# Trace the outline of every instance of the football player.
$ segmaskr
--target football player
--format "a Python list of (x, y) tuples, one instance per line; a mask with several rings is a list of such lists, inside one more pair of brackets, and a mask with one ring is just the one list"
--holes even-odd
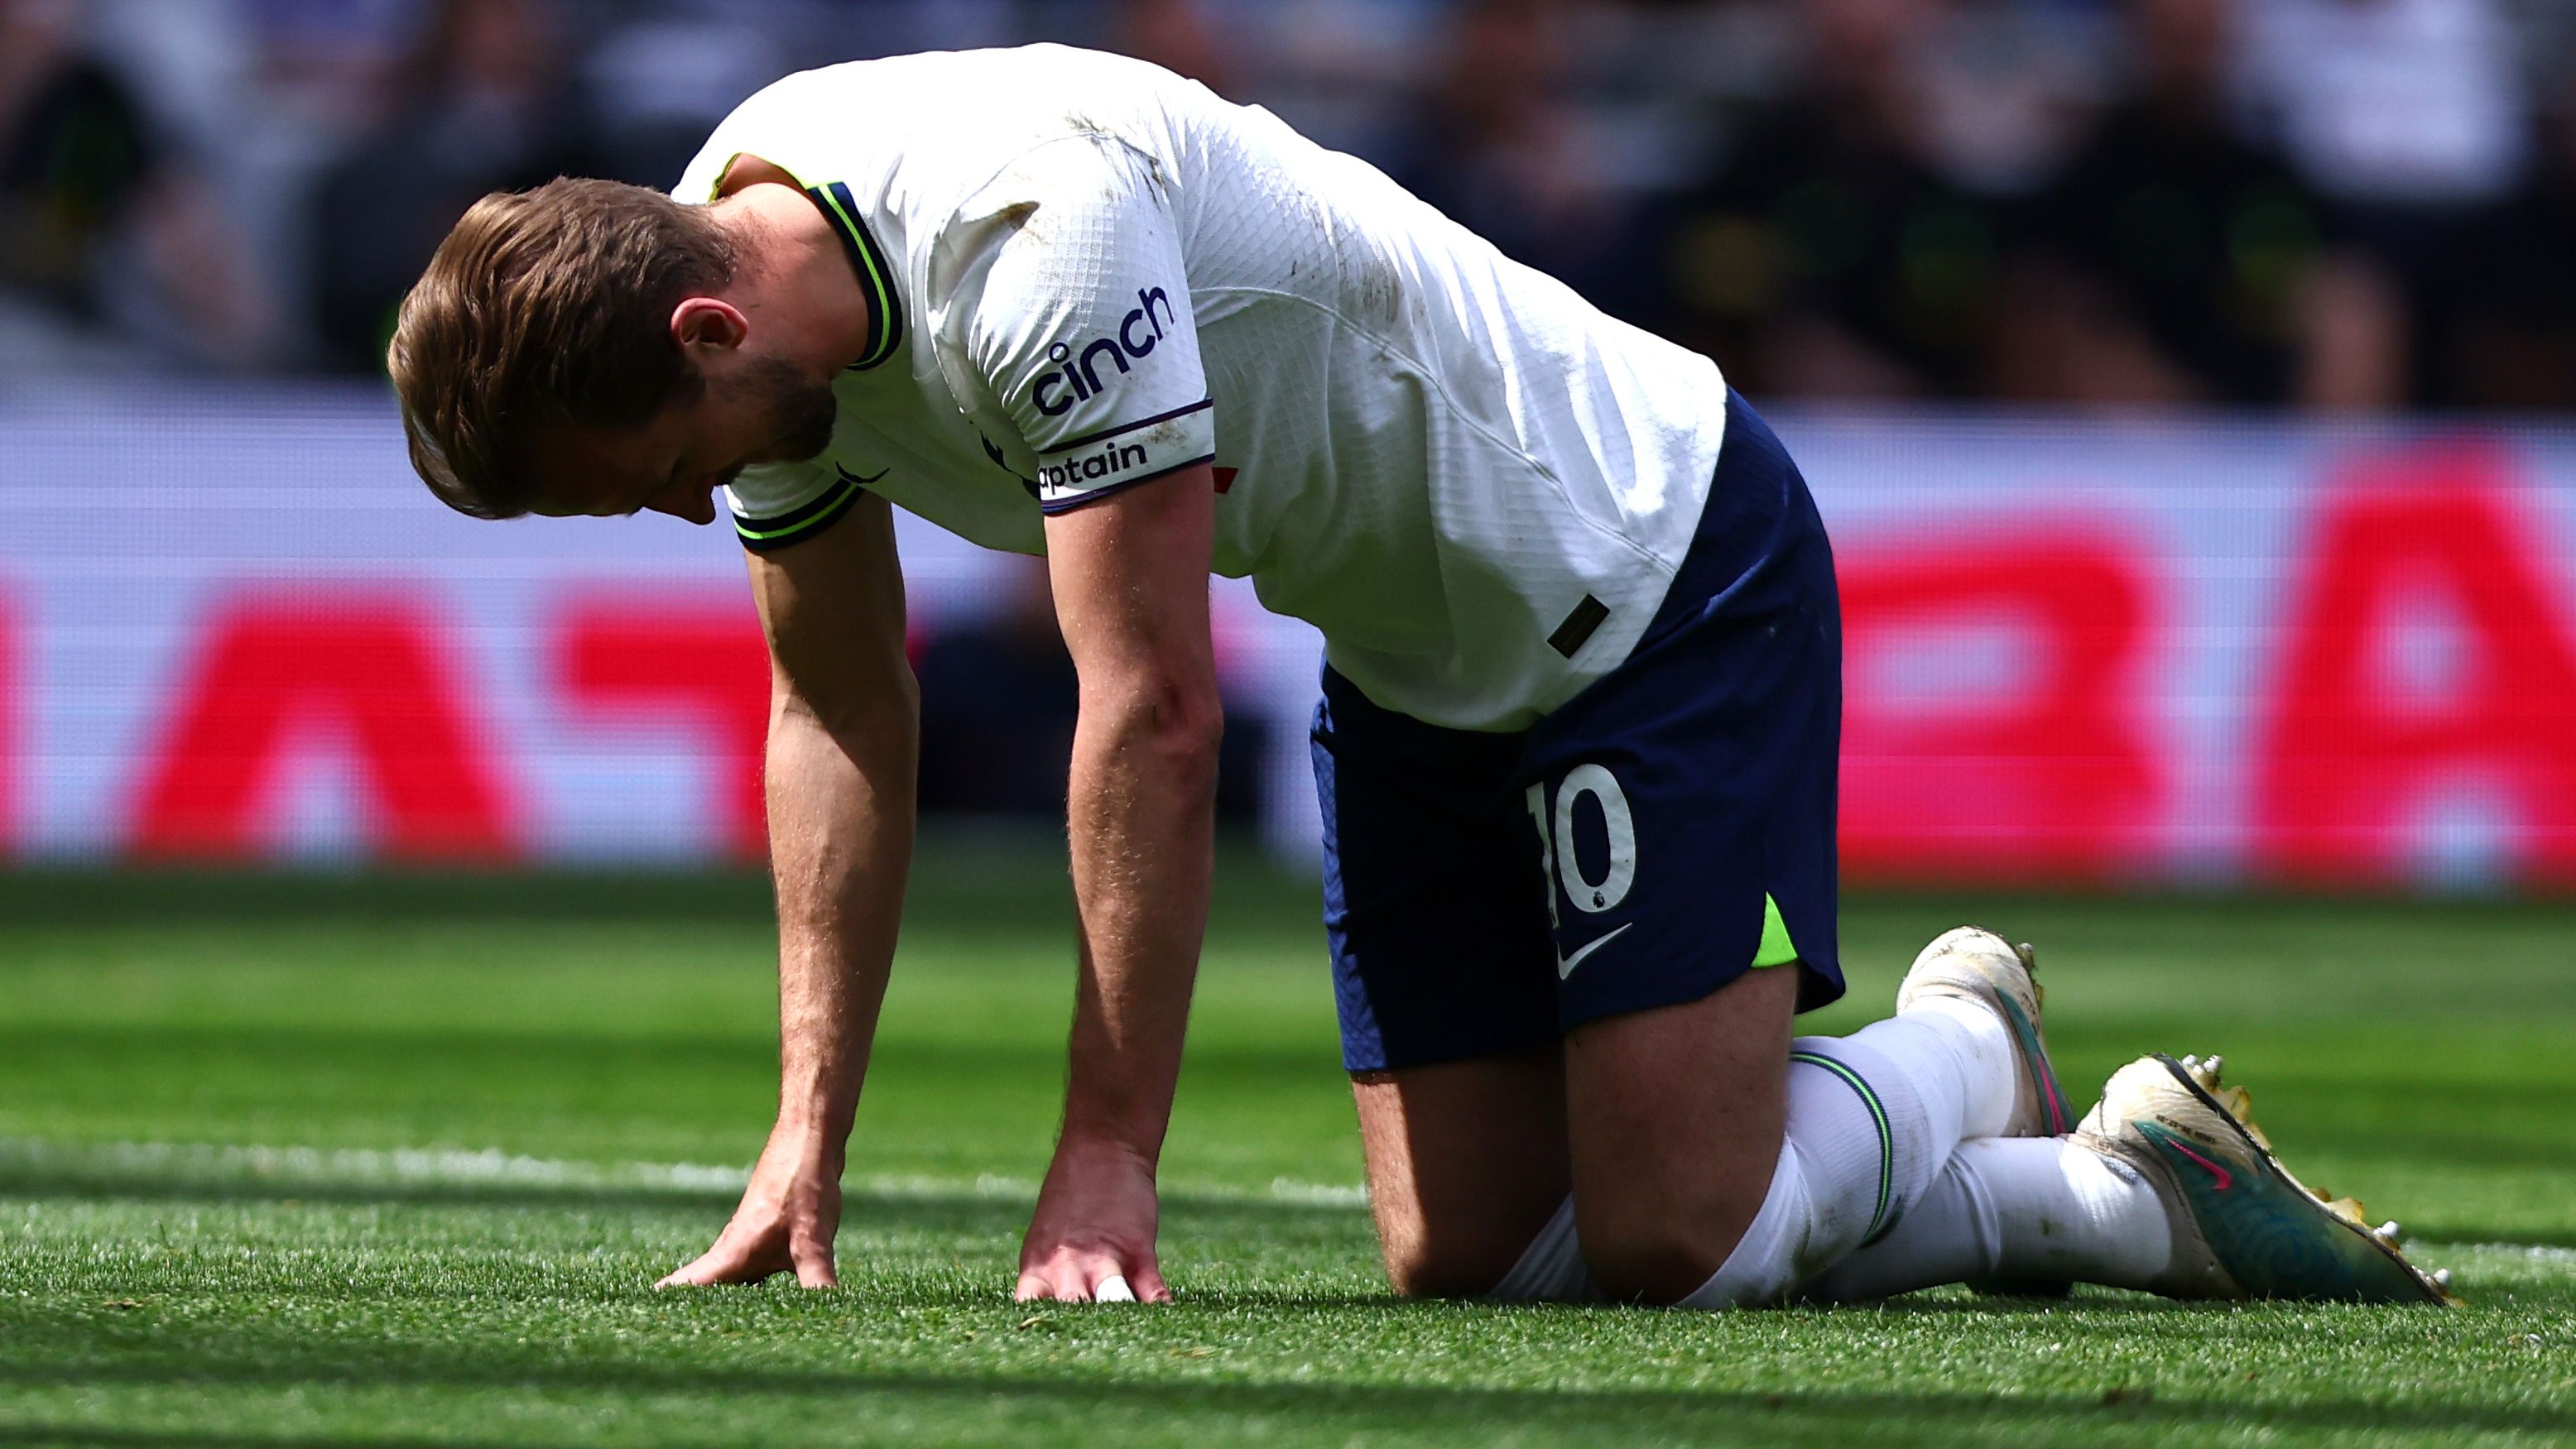
[(1794, 1036), (1792, 1016), (1840, 996), (1834, 848), (1842, 649), (1831, 550), (1808, 489), (1773, 431), (1709, 360), (1606, 316), (1350, 158), (1144, 62), (1049, 46), (861, 62), (786, 77), (720, 124), (672, 194), (580, 179), (482, 200), (457, 225), (404, 305), (389, 355), (417, 468), (442, 500), (471, 514), (730, 514), (775, 663), (766, 784), (781, 941), (782, 1089), (777, 1119), (732, 1223), (670, 1283), (833, 1278), (840, 1173), (895, 938), (912, 835), (916, 715), (891, 514), (898, 506), (985, 546), (1043, 556), (1081, 687), (1068, 799), (1081, 948), (1065, 1115), (1020, 1261), (1022, 1298), (1163, 1298), (1155, 1182), (1210, 893), (1212, 788), (1220, 723), (1206, 579), (1250, 575), (1265, 605), (1317, 625), (1327, 645), (1314, 733), (1331, 966), (1388, 1277), (1403, 1294), (1619, 1299), (1710, 1307), (1883, 1294), (1955, 1279), (2092, 1280), (2182, 1292), (2438, 1298), (2389, 1244), (2295, 1188), (2217, 1094), (2213, 1065), (2149, 1062), (2124, 1074), (2084, 1135), (2049, 1069), (2027, 956), (1985, 931), (1951, 932), (1918, 960), (1892, 1018), (1841, 1039)]

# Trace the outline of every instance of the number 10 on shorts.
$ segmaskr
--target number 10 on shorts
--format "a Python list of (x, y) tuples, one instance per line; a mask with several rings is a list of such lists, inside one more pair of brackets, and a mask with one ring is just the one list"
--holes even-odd
[[(1525, 804), (1539, 835), (1551, 926), (1559, 923), (1558, 900), (1560, 894), (1579, 911), (1589, 914), (1610, 911), (1622, 902), (1633, 884), (1637, 862), (1633, 816), (1623, 792), (1608, 768), (1588, 762), (1569, 770), (1555, 789), (1552, 809), (1545, 780), (1527, 786)], [(1578, 803), (1589, 795), (1601, 813), (1606, 839), (1606, 867), (1598, 878), (1590, 874), (1576, 835)]]

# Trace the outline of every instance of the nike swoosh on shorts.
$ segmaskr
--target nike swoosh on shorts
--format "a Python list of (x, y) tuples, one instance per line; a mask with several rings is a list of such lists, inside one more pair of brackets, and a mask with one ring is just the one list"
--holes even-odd
[(1632, 927), (1636, 923), (1632, 921), (1598, 937), (1578, 949), (1571, 956), (1560, 956), (1558, 960), (1560, 979), (1565, 979), (1592, 954), (1606, 944)]

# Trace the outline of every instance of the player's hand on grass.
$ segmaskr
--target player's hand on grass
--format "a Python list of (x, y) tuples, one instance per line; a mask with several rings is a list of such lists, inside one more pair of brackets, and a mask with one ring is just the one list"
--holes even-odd
[(1104, 1297), (1102, 1286), (1119, 1279), (1136, 1301), (1167, 1302), (1172, 1296), (1160, 1274), (1154, 1250), (1159, 1217), (1153, 1165), (1142, 1154), (1125, 1144), (1068, 1137), (1060, 1143), (1046, 1178), (1024, 1245), (1015, 1296), (1016, 1300), (1115, 1301), (1119, 1296), (1114, 1285)]
[(840, 1215), (842, 1154), (838, 1148), (805, 1134), (781, 1128), (769, 1139), (735, 1215), (708, 1252), (657, 1282), (657, 1287), (759, 1282), (773, 1275), (792, 1272), (803, 1287), (837, 1287), (833, 1247)]

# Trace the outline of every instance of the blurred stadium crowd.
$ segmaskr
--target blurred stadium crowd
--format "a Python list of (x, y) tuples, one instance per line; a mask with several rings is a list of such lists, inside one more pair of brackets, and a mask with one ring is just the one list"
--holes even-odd
[(451, 219), (476, 195), (576, 171), (663, 185), (730, 104), (778, 73), (908, 49), (1062, 40), (1140, 53), (1376, 161), (1452, 214), (1623, 315), (1709, 351), (1760, 395), (2543, 409), (2576, 405), (2576, 0), (1625, 0), (0, 0), (0, 377), (145, 370), (362, 373), (376, 367), (391, 308)]

